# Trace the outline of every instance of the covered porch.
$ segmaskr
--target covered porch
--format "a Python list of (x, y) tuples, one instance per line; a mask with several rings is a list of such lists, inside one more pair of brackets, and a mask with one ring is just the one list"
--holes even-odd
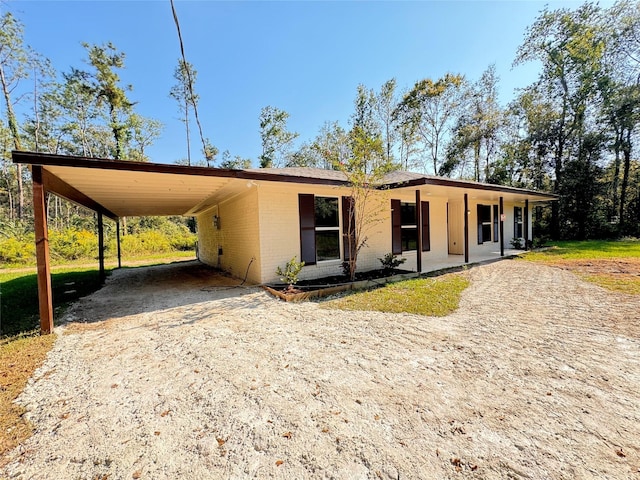
[(421, 273), (427, 273), (445, 269), (472, 265), (477, 264), (483, 264), (515, 257), (527, 253), (523, 250), (509, 249), (505, 249), (502, 256), (499, 247), (496, 251), (474, 255), (470, 262), (466, 262), (464, 255), (449, 254), (447, 258), (436, 259), (425, 262), (423, 260)]

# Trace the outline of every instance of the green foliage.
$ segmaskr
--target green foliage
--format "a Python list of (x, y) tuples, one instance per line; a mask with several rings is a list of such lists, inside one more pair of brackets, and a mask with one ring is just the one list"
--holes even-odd
[(447, 73), (442, 78), (435, 80), (428, 78), (417, 81), (411, 90), (405, 94), (401, 102), (397, 105), (394, 114), (401, 128), (402, 136), (407, 150), (405, 162), (409, 162), (409, 151), (418, 151), (423, 150), (429, 152), (429, 159), (421, 162), (420, 169), (424, 171), (431, 168), (434, 175), (439, 174), (444, 161), (443, 154), (445, 150), (444, 146), (450, 129), (455, 121), (462, 103), (462, 96), (465, 80), (463, 75)]
[(34, 261), (35, 257), (35, 243), (32, 237), (31, 241), (11, 237), (9, 238), (0, 238), (0, 263), (5, 264), (15, 264), (30, 263)]
[(168, 238), (160, 232), (150, 230), (133, 235), (124, 236), (121, 240), (121, 245), (122, 251), (130, 255), (138, 255), (144, 253), (161, 253), (171, 251), (171, 244)]
[(126, 90), (132, 90), (132, 86), (121, 87), (119, 76), (116, 69), (124, 68), (125, 53), (117, 51), (116, 47), (110, 42), (100, 46), (83, 43), (83, 47), (87, 48), (89, 64), (96, 70), (87, 77), (91, 80), (86, 85), (95, 96), (98, 106), (106, 109), (109, 127), (113, 135), (114, 141), (113, 158), (121, 160), (124, 150), (128, 128), (126, 117), (131, 111), (134, 104), (127, 98)]
[(220, 164), (220, 168), (235, 169), (248, 169), (252, 167), (252, 163), (250, 159), (246, 158), (236, 155), (232, 158), (231, 153), (226, 149), (222, 154), (222, 159)]
[(96, 258), (98, 255), (98, 240), (95, 234), (86, 230), (66, 229), (62, 231), (51, 231), (49, 236), (50, 244), (50, 252), (52, 259), (67, 260), (74, 260), (82, 258)]
[(267, 106), (262, 109), (260, 115), (260, 133), (262, 145), (262, 153), (259, 157), (261, 168), (268, 168), (282, 166), (282, 160), (291, 144), (300, 134), (288, 131), (286, 123), (289, 116), (287, 112), (272, 106)]
[(518, 237), (513, 237), (510, 242), (511, 246), (515, 249), (521, 250), (525, 248), (524, 247), (523, 239)]
[(395, 255), (389, 251), (383, 258), (377, 258), (381, 263), (383, 270), (391, 272), (395, 271), (398, 267), (406, 262), (406, 258), (399, 258)]
[(446, 316), (457, 309), (462, 291), (470, 284), (468, 278), (462, 274), (451, 274), (440, 277), (410, 280), (394, 283), (370, 291), (354, 293), (338, 299), (325, 302), (321, 304), (323, 308), (350, 310), (376, 311), (392, 313), (409, 313), (428, 316)]
[[(132, 233), (121, 237), (121, 249), (123, 256), (138, 256), (179, 251), (194, 251), (197, 238), (185, 224), (177, 224), (158, 217), (143, 217), (137, 221), (131, 221), (131, 227)], [(96, 233), (85, 229), (68, 228), (63, 230), (49, 229), (50, 253), (52, 262), (58, 264), (83, 259), (92, 260), (98, 257), (98, 241)], [(6, 237), (0, 236), (0, 262), (4, 265), (33, 265), (35, 261), (35, 245), (33, 233), (24, 233), (20, 235)], [(106, 234), (110, 234), (105, 240), (105, 257), (116, 256), (117, 247), (113, 229), (105, 228)]]
[(284, 270), (283, 271), (279, 265), (276, 270), (276, 274), (281, 277), (280, 280), (285, 283), (287, 283), (290, 287), (298, 282), (298, 275), (306, 263), (304, 261), (300, 262), (296, 262), (296, 255), (289, 261), (288, 261)]

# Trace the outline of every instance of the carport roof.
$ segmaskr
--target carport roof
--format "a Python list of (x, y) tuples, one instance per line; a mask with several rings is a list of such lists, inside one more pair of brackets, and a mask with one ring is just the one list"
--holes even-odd
[[(44, 186), (46, 190), (115, 219), (126, 216), (177, 215), (194, 215), (213, 200), (234, 193), (247, 182), (261, 181), (344, 186), (349, 185), (346, 176), (341, 172), (311, 168), (259, 169), (239, 170), (102, 159), (29, 152), (13, 151), (13, 162), (41, 166)], [(458, 188), (478, 191), (480, 190), (539, 201), (547, 201), (557, 199), (554, 195), (523, 189), (436, 177), (408, 172), (392, 172), (386, 179), (386, 187), (390, 189), (423, 186), (427, 185), (440, 190)]]

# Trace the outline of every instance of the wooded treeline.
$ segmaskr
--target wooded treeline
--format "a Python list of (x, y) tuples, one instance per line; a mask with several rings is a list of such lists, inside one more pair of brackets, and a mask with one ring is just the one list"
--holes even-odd
[[(450, 177), (543, 190), (559, 194), (561, 200), (537, 219), (537, 233), (555, 238), (604, 238), (640, 235), (640, 162), (637, 155), (640, 112), (640, 3), (623, 0), (606, 9), (590, 2), (574, 9), (543, 10), (525, 33), (513, 65), (536, 61), (542, 65), (537, 81), (517, 91), (511, 103), (502, 106), (498, 100), (499, 78), (491, 64), (479, 78), (471, 79), (460, 73), (449, 73), (439, 78), (427, 77), (402, 90), (392, 78), (376, 90), (361, 84), (357, 89), (353, 113), (347, 126), (326, 121), (315, 138), (297, 143), (299, 135), (287, 128), (288, 112), (272, 106), (264, 107), (258, 120), (263, 152), (255, 161), (262, 167), (308, 166), (373, 171), (397, 168)], [(0, 217), (4, 225), (30, 221), (29, 176), (9, 159), (14, 148), (55, 153), (147, 161), (146, 150), (161, 133), (161, 122), (136, 115), (131, 86), (122, 86), (117, 72), (124, 67), (125, 55), (112, 45), (86, 45), (86, 68), (60, 72), (22, 43), (22, 25), (9, 13), (3, 14), (0, 35), (0, 77), (4, 95), (0, 128), (2, 159), (0, 183)], [(176, 162), (245, 169), (253, 162), (226, 151), (217, 159), (218, 150), (202, 136), (202, 160), (190, 160), (190, 116), (199, 99), (193, 88), (197, 72), (190, 63), (180, 60), (175, 75), (177, 84), (171, 91), (186, 126), (187, 157)], [(49, 214), (53, 226), (66, 227), (86, 215), (57, 200), (49, 201)], [(14, 112), (17, 103), (31, 112), (18, 119)]]

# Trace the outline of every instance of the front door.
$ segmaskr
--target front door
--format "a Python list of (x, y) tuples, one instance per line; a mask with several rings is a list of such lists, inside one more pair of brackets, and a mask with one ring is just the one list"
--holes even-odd
[(448, 232), (448, 254), (457, 254), (461, 255), (464, 254), (464, 245), (463, 238), (464, 234), (463, 213), (463, 205), (461, 201), (450, 201), (448, 204), (447, 224)]

